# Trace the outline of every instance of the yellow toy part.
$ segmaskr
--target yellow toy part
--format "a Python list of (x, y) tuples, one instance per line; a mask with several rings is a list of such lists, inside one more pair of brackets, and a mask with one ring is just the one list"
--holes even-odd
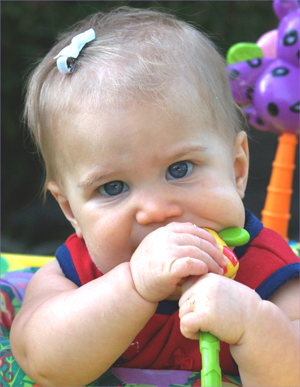
[(213, 230), (208, 228), (203, 228), (206, 230), (211, 234), (214, 236), (220, 247), (219, 249), (222, 253), (227, 259), (228, 260), (228, 264), (224, 270), (224, 276), (233, 279), (235, 278), (237, 271), (239, 267), (239, 262), (236, 256), (227, 246), (225, 242), (220, 236), (220, 235)]

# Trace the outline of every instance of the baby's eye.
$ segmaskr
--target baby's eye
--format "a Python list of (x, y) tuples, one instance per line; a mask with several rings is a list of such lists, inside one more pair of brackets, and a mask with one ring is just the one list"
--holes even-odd
[(171, 180), (175, 179), (179, 179), (184, 177), (190, 174), (192, 171), (194, 167), (193, 163), (188, 161), (182, 161), (174, 163), (170, 166), (169, 167), (167, 173), (167, 179)]
[(118, 195), (129, 190), (129, 188), (124, 182), (120, 181), (111, 181), (99, 187), (98, 190), (99, 193), (105, 196), (113, 196)]

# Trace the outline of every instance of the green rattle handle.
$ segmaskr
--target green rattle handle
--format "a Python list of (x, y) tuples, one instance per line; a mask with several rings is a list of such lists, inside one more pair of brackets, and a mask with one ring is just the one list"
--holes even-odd
[(200, 351), (202, 355), (201, 385), (209, 387), (222, 387), (222, 380), (221, 369), (219, 365), (219, 361), (220, 341), (213, 335), (208, 332), (203, 332), (199, 331), (199, 337)]
[[(202, 359), (201, 382), (201, 386), (206, 387), (218, 387), (222, 386), (222, 377), (219, 359), (220, 343), (219, 339), (210, 333), (199, 331), (199, 343)], [(238, 258), (227, 248), (227, 245), (232, 246), (241, 246), (245, 244), (249, 241), (250, 237), (246, 230), (239, 228), (230, 228), (221, 231), (218, 235), (214, 230), (206, 229), (209, 232), (215, 237), (220, 246), (220, 251), (228, 258), (228, 264), (224, 276), (234, 279), (239, 266)]]

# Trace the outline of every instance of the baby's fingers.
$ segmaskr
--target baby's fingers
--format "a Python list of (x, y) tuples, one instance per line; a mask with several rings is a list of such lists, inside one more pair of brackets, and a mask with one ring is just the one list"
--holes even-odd
[(179, 223), (173, 222), (169, 224), (166, 227), (177, 233), (187, 234), (186, 233), (196, 236), (201, 239), (205, 240), (209, 242), (213, 245), (217, 247), (218, 247), (218, 243), (213, 235), (206, 230), (202, 228), (197, 227), (195, 224), (189, 223)]
[[(199, 339), (199, 330), (208, 331), (210, 324), (209, 298), (208, 295), (203, 294), (203, 298), (195, 295), (193, 289), (189, 288), (182, 296), (179, 302), (179, 311), (180, 325), (181, 333), (186, 337), (190, 339)], [(192, 277), (187, 280), (190, 286), (193, 281), (195, 284), (195, 279)]]
[[(188, 247), (189, 246), (195, 246), (198, 250), (197, 258), (204, 259), (207, 264), (210, 262), (206, 259), (209, 257), (214, 261), (221, 267), (227, 267), (227, 260), (224, 256), (220, 250), (219, 246), (214, 236), (204, 229), (202, 229), (190, 223), (186, 223), (182, 224), (178, 223), (172, 223), (165, 227), (170, 229), (177, 234), (177, 241), (180, 245)], [(220, 274), (214, 265), (212, 270), (210, 267), (210, 271)], [(187, 251), (187, 256), (190, 255)]]
[(199, 332), (201, 329), (201, 322), (198, 314), (194, 312), (191, 312), (182, 317), (180, 321), (180, 328), (182, 335), (189, 339), (198, 340), (199, 338)]
[(188, 257), (183, 257), (185, 258), (180, 258), (174, 261), (171, 266), (171, 273), (176, 277), (180, 279), (183, 278), (190, 276), (200, 276), (205, 274), (209, 272), (209, 268), (205, 262), (194, 258)]
[[(212, 272), (216, 274), (223, 275), (223, 271), (222, 267), (224, 267), (223, 261), (223, 257), (222, 253), (218, 251), (215, 247), (208, 242), (201, 240), (197, 240), (194, 242), (201, 246), (200, 248), (196, 246), (191, 244), (187, 246), (181, 246), (181, 253), (183, 257), (192, 257), (196, 259), (205, 263), (208, 268), (208, 272)], [(187, 237), (192, 238), (198, 239), (199, 238), (192, 236)], [(219, 256), (216, 252), (220, 254), (222, 259), (222, 261)], [(216, 257), (219, 257), (217, 262)]]

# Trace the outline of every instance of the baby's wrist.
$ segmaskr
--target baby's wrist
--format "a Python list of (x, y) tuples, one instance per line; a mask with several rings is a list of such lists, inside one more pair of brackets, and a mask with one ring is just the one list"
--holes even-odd
[(156, 298), (157, 297), (152, 296), (150, 292), (145, 289), (141, 286), (140, 287), (136, 285), (136, 284), (133, 279), (133, 286), (136, 292), (139, 296), (140, 297), (146, 302), (155, 305), (157, 308), (158, 302)]
[(253, 342), (254, 338), (256, 338), (259, 331), (264, 323), (266, 318), (267, 308), (266, 301), (262, 300), (255, 290), (249, 289), (249, 294), (247, 298), (247, 302), (245, 305), (245, 310), (243, 320), (244, 321), (242, 333), (240, 338), (234, 346), (241, 348), (246, 347)]
[(146, 303), (148, 303), (151, 307), (152, 305), (155, 311), (159, 302), (155, 301), (149, 299), (145, 296), (143, 294), (139, 289), (135, 282), (133, 277), (134, 277), (131, 270), (130, 262), (126, 262), (121, 264), (118, 266), (124, 265), (124, 267), (122, 269), (128, 279), (128, 283), (130, 286), (132, 290), (138, 297), (139, 298)]

